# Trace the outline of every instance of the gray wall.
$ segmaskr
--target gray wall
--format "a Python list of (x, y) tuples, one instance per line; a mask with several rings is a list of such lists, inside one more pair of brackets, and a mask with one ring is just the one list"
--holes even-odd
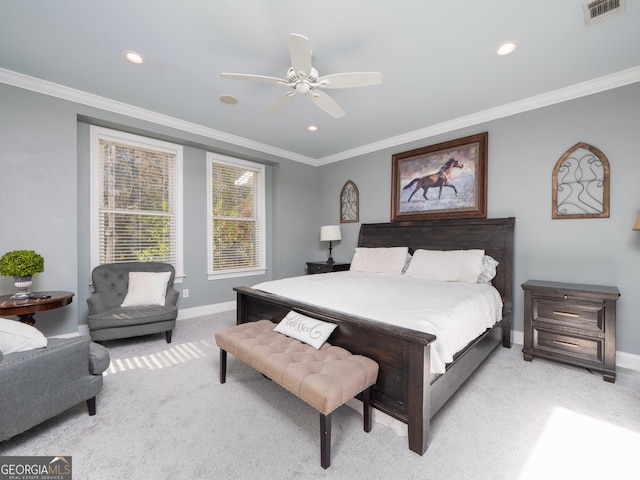
[[(76, 273), (78, 264), (77, 245), (76, 152), (76, 128), (75, 113), (72, 105), (52, 97), (40, 96), (35, 100), (32, 94), (0, 83), (0, 254), (16, 249), (33, 249), (45, 258), (45, 271), (34, 277), (31, 290), (60, 290), (77, 292), (77, 280)], [(72, 304), (59, 310), (46, 312), (36, 315), (37, 324), (45, 332), (70, 332), (70, 325), (77, 324), (77, 303), (74, 298)], [(11, 293), (15, 290), (12, 277), (0, 277), (0, 292)]]
[[(517, 218), (515, 236), (515, 330), (523, 330), (523, 296), (520, 285), (528, 279), (536, 279), (617, 286), (621, 292), (618, 308), (617, 351), (640, 355), (640, 276), (640, 233), (631, 230), (640, 208), (640, 161), (636, 140), (640, 130), (640, 83), (441, 135), (398, 147), (319, 167), (319, 191), (327, 193), (320, 200), (320, 224), (337, 222), (337, 199), (344, 182), (350, 179), (357, 184), (360, 195), (360, 222), (385, 222), (390, 221), (391, 155), (397, 153), (485, 131), (489, 131), (488, 166), (488, 217), (513, 216)], [(610, 217), (605, 219), (551, 220), (552, 171), (561, 154), (579, 142), (584, 142), (599, 148), (608, 158), (611, 169)], [(334, 250), (334, 259), (350, 260), (357, 242), (359, 224), (342, 224), (343, 239)]]

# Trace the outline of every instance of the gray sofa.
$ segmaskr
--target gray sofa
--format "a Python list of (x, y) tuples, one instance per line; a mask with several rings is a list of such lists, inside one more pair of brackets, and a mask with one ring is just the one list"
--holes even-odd
[(72, 338), (49, 338), (47, 347), (4, 355), (0, 351), (0, 385), (2, 389), (0, 396), (0, 442), (25, 431), (49, 419), (86, 400), (90, 416), (96, 414), (96, 396), (103, 386), (103, 372), (108, 368), (110, 361), (108, 350), (92, 341), (86, 335)]
[[(104, 264), (94, 268), (92, 275), (92, 280), (94, 292), (87, 300), (89, 311), (88, 324), (91, 338), (95, 341), (101, 341), (145, 335), (164, 332), (167, 343), (171, 343), (172, 331), (175, 327), (178, 311), (177, 304), (179, 292), (173, 288), (175, 271), (172, 265), (159, 262), (124, 262), (122, 263)], [(171, 272), (166, 292), (165, 305), (151, 305), (131, 307), (121, 307), (128, 291), (129, 272), (167, 272)]]

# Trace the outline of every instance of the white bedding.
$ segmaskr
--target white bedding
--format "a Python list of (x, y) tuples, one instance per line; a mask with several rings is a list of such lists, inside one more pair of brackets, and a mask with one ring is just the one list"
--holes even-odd
[(502, 318), (502, 301), (498, 292), (492, 285), (485, 283), (443, 282), (399, 275), (345, 271), (316, 275), (307, 275), (260, 283), (252, 288), (383, 322), (437, 335), (437, 339), (431, 350), (431, 374), (445, 373), (445, 365), (453, 360), (453, 356), (475, 338)]

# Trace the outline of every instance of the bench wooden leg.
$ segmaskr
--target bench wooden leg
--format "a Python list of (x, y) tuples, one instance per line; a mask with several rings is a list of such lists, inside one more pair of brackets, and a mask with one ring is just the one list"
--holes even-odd
[(223, 384), (226, 382), (226, 372), (227, 356), (227, 352), (224, 350), (220, 349), (220, 383)]
[(321, 456), (321, 465), (323, 469), (327, 469), (330, 465), (331, 447), (331, 412), (327, 415), (320, 414), (320, 434)]
[(364, 432), (370, 432), (372, 428), (372, 410), (370, 398), (370, 387), (362, 391), (363, 406), (364, 428)]

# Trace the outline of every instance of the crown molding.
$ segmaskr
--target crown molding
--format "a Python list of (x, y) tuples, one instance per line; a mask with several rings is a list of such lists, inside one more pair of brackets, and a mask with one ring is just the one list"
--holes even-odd
[(444, 133), (525, 112), (586, 96), (634, 83), (640, 81), (640, 66), (626, 70), (522, 100), (514, 102), (417, 130), (359, 147), (321, 158), (316, 161), (318, 166), (324, 165), (408, 143), (424, 139)]
[(317, 159), (227, 133), (197, 124), (99, 96), (5, 69), (0, 68), (0, 82), (54, 97), (111, 112), (150, 122), (263, 153), (313, 166), (320, 166), (424, 139), (448, 132), (548, 106), (631, 84), (640, 81), (640, 67), (635, 67), (626, 70), (532, 97), (427, 127)]
[(313, 158), (234, 135), (156, 112), (75, 89), (9, 70), (0, 68), (0, 82), (17, 87), (54, 97), (111, 112), (150, 122), (238, 146), (283, 158), (315, 166), (318, 162)]

